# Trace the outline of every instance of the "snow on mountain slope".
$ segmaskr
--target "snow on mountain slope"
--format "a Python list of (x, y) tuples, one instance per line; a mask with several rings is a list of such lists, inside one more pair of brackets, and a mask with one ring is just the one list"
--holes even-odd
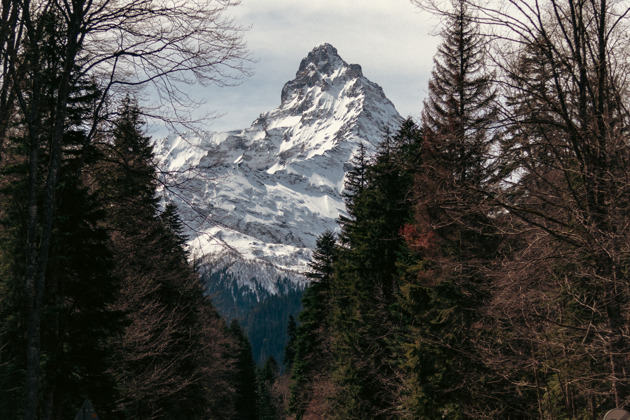
[(240, 131), (202, 135), (171, 136), (156, 142), (155, 149), (163, 172), (169, 174), (168, 184), (178, 184), (166, 193), (177, 205), (189, 228), (190, 246), (195, 258), (207, 264), (207, 270), (226, 269), (244, 285), (255, 279), (271, 293), (277, 292), (275, 284), (279, 277), (289, 277), (301, 283), (317, 237), (324, 232), (337, 229), (336, 220), (345, 209), (341, 194), (348, 163), (363, 142), (369, 152), (382, 140), (386, 132), (395, 132), (403, 120), (380, 87), (363, 76), (360, 65), (349, 65), (339, 57), (335, 48), (328, 44), (322, 44), (311, 51), (301, 62), (295, 79), (286, 83), (282, 90), (280, 107), (259, 116), (250, 127)]

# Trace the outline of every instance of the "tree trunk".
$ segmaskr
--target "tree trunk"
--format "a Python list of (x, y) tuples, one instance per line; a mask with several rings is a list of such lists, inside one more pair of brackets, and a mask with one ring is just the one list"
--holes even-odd
[[(41, 232), (38, 245), (38, 212), (37, 201), (39, 185), (38, 178), (38, 155), (40, 146), (38, 132), (30, 134), (32, 141), (29, 201), (28, 238), (28, 258), (25, 279), (27, 302), (27, 318), (26, 339), (27, 343), (26, 390), (26, 420), (37, 420), (41, 350), (41, 312), (44, 295), (45, 282), (52, 239), (56, 204), (55, 199), (62, 159), (62, 140), (65, 127), (66, 113), (70, 88), (71, 75), (79, 45), (78, 40), (83, 5), (74, 5), (80, 10), (73, 10), (69, 24), (65, 60), (56, 101), (53, 132), (50, 141), (51, 154), (46, 181), (43, 193), (44, 198), (41, 210)], [(40, 121), (33, 121), (33, 128), (38, 127)]]

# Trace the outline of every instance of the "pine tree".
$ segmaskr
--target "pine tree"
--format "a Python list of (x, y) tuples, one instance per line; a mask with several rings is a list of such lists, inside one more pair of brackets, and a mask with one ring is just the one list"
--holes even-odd
[(278, 365), (274, 358), (270, 356), (261, 368), (257, 369), (257, 396), (258, 418), (261, 420), (274, 420), (283, 418), (282, 403), (274, 388), (279, 376), (280, 370)]
[(117, 395), (115, 379), (111, 373), (110, 355), (113, 351), (112, 340), (122, 329), (124, 316), (113, 307), (120, 289), (120, 283), (113, 273), (113, 259), (109, 247), (108, 235), (102, 226), (104, 211), (85, 187), (80, 186), (80, 175), (66, 167), (57, 193), (58, 203), (55, 226), (57, 231), (52, 244), (44, 305), (42, 336), (42, 352), (45, 361), (42, 365), (43, 383), (42, 393), (45, 397), (42, 407), (44, 418), (61, 419), (74, 416), (83, 399), (89, 398), (98, 408), (101, 415), (111, 415)]
[[(24, 352), (13, 345), (5, 346), (4, 339), (0, 338), (0, 358), (8, 361), (6, 374), (13, 385), (2, 387), (0, 400), (7, 401), (0, 409), (3, 417), (13, 417), (23, 412), (23, 405), (28, 406), (26, 415), (54, 419), (72, 416), (84, 398), (89, 397), (107, 414), (113, 409), (111, 401), (115, 399), (115, 384), (108, 372), (107, 356), (111, 339), (120, 329), (121, 316), (110, 308), (117, 295), (119, 283), (112, 271), (113, 260), (108, 247), (108, 238), (102, 227), (104, 215), (98, 199), (86, 184), (86, 164), (97, 155), (90, 144), (89, 126), (95, 122), (94, 101), (99, 94), (93, 83), (69, 69), (69, 80), (62, 82), (63, 27), (57, 27), (58, 18), (53, 12), (40, 16), (39, 24), (47, 44), (39, 49), (40, 71), (30, 82), (38, 84), (36, 97), (27, 99), (37, 103), (31, 114), (14, 114), (11, 130), (13, 136), (5, 145), (6, 156), (2, 168), (2, 232), (4, 248), (0, 253), (3, 269), (0, 281), (4, 290), (0, 305), (3, 316), (11, 312), (1, 329), (0, 336), (10, 338), (24, 347), (31, 343), (27, 359), (23, 357)], [(60, 106), (57, 95), (63, 83), (67, 83), (62, 127), (54, 125)], [(15, 372), (27, 373), (27, 381), (16, 379)], [(59, 130), (58, 144), (51, 140), (56, 135), (54, 130)], [(56, 172), (54, 181), (50, 181), (51, 171)], [(48, 163), (57, 159), (54, 169)], [(30, 280), (24, 285), (24, 272)], [(39, 271), (34, 272), (36, 258)]]
[(294, 316), (290, 314), (287, 324), (287, 343), (284, 350), (284, 358), (283, 362), (286, 369), (290, 371), (295, 361), (296, 346), (297, 336), (297, 323)]
[[(77, 71), (74, 60), (79, 50), (79, 34), (74, 25), (69, 25), (62, 17), (59, 9), (43, 7), (42, 12), (28, 18), (29, 24), (24, 26), (26, 46), (10, 70), (21, 69), (23, 74), (12, 74), (14, 84), (19, 85), (20, 123), (24, 143), (28, 148), (28, 198), (25, 236), (27, 245), (24, 272), (26, 316), (26, 379), (25, 418), (34, 420), (41, 410), (40, 391), (41, 380), (43, 307), (46, 294), (46, 279), (55, 233), (54, 229), (57, 206), (57, 190), (61, 177), (68, 138), (76, 121), (72, 117), (72, 98), (77, 96), (77, 84), (83, 76)], [(80, 123), (85, 127), (95, 122), (90, 115)]]
[(493, 173), (490, 167), (490, 148), (497, 141), (496, 128), (497, 107), (490, 74), (485, 73), (486, 57), (484, 39), (468, 10), (467, 1), (453, 1), (454, 9), (449, 15), (442, 36), (444, 41), (438, 48), (429, 85), (429, 97), (425, 102), (422, 116), (423, 130), (422, 162), (416, 197), (418, 222), (427, 226), (418, 228), (431, 231), (450, 243), (451, 254), (462, 261), (475, 259), (484, 253), (483, 244), (487, 242), (484, 237), (485, 218), (488, 208), (482, 208), (488, 190), (493, 188)]
[(451, 168), (454, 180), (461, 185), (478, 185), (487, 179), (486, 163), (489, 157), (489, 148), (493, 140), (492, 129), (497, 113), (497, 108), (494, 102), (496, 96), (491, 84), (491, 75), (486, 73), (486, 57), (484, 40), (469, 11), (466, 0), (454, 0), (454, 9), (448, 16), (445, 29), (442, 34), (443, 42), (438, 48), (429, 85), (429, 97), (425, 102), (422, 117), (424, 135), (447, 165)]
[[(350, 216), (341, 215), (338, 222), (340, 226), (346, 226), (351, 226), (357, 216), (354, 212), (355, 206), (355, 200), (366, 187), (368, 182), (367, 177), (367, 169), (370, 163), (366, 153), (365, 146), (361, 142), (358, 152), (352, 158), (350, 162), (351, 169), (347, 172), (344, 183), (344, 189), (342, 193), (347, 211)], [(343, 242), (347, 242), (347, 236), (342, 232), (340, 239)], [(352, 229), (348, 227), (344, 230)]]
[[(26, 182), (24, 174), (26, 170), (20, 160), (12, 161), (5, 157), (2, 162), (2, 175), (3, 184), (0, 190), (0, 380), (0, 417), (23, 416), (24, 410), (25, 366), (26, 368), (24, 319), (26, 315), (24, 306), (25, 292), (23, 282), (24, 265), (26, 251), (24, 242), (25, 224), (24, 215), (26, 210), (27, 194)], [(11, 154), (16, 153), (13, 149), (15, 143), (6, 148)]]

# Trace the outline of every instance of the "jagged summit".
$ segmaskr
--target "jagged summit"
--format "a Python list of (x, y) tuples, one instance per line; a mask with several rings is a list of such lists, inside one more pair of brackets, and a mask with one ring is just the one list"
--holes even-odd
[(295, 79), (286, 83), (282, 90), (281, 99), (283, 103), (293, 94), (299, 94), (302, 89), (309, 87), (319, 86), (325, 91), (329, 90), (335, 79), (355, 79), (363, 77), (361, 66), (357, 64), (347, 64), (339, 55), (336, 48), (327, 43), (323, 43), (313, 49), (300, 63)]
[[(302, 74), (314, 70), (322, 74), (330, 75), (337, 70), (344, 67), (349, 67), (347, 63), (339, 56), (336, 48), (326, 42), (316, 47), (301, 61), (296, 77), (298, 77)], [(362, 76), (361, 67), (358, 65), (354, 64), (350, 66), (355, 70), (359, 70), (356, 74), (357, 77)]]
[(215, 133), (204, 137), (174, 135), (156, 142), (156, 154), (161, 161), (161, 171), (176, 174), (175, 184), (188, 175), (195, 174), (183, 184), (182, 190), (167, 197), (177, 204), (190, 229), (189, 234), (192, 253), (198, 261), (206, 262), (210, 270), (225, 270), (243, 285), (256, 281), (250, 288), (257, 291), (262, 287), (273, 293), (279, 276), (305, 281), (299, 274), (305, 271), (318, 236), (327, 230), (337, 229), (336, 221), (345, 208), (341, 195), (348, 163), (362, 144), (372, 151), (388, 132), (396, 132), (402, 120), (394, 106), (386, 97), (380, 87), (363, 76), (360, 66), (347, 64), (330, 44), (320, 44), (302, 60), (295, 79), (286, 83), (282, 92), (282, 102), (278, 108), (263, 113), (246, 129), (224, 133)]

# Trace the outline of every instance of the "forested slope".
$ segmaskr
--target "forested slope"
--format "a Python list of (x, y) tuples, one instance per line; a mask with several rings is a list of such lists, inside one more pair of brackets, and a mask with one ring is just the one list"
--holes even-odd
[(321, 236), (311, 264), (312, 285), (306, 291), (293, 346), (289, 410), (297, 418), (505, 418), (601, 419), (611, 408), (628, 408), (628, 391), (628, 319), (629, 168), (627, 58), (622, 47), (628, 6), (625, 2), (545, 2), (534, 8), (516, 0), (494, 8), (460, 1), (440, 10), (441, 2), (417, 2), (443, 14), (445, 24), (420, 122), (407, 120), (398, 131), (384, 139), (376, 157), (357, 159), (345, 185), (348, 217), (340, 220), (341, 234)]

